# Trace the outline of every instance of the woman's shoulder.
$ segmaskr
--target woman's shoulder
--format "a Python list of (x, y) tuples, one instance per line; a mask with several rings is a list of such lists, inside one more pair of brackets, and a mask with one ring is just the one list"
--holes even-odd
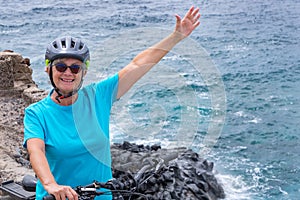
[(87, 90), (87, 91), (91, 90), (95, 90), (94, 91), (98, 89), (105, 88), (117, 85), (118, 81), (118, 73), (115, 74), (110, 76), (108, 76), (108, 77), (97, 82), (91, 83), (90, 84), (83, 87), (82, 90)]

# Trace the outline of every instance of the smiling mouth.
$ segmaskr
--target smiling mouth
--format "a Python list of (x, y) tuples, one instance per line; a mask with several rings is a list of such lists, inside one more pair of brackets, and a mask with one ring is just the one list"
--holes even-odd
[(69, 83), (74, 82), (75, 79), (65, 79), (61, 78), (60, 80), (64, 82), (65, 82)]

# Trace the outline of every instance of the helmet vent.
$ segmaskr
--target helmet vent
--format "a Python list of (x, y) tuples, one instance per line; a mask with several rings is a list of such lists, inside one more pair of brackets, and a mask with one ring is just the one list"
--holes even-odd
[(57, 49), (57, 43), (55, 42), (53, 42), (53, 47)]
[(66, 48), (66, 41), (64, 40), (61, 41), (62, 47), (62, 48)]
[(75, 42), (72, 38), (71, 41), (71, 48), (75, 48)]
[(79, 50), (83, 49), (84, 45), (83, 43), (80, 43), (79, 49), (81, 49)]

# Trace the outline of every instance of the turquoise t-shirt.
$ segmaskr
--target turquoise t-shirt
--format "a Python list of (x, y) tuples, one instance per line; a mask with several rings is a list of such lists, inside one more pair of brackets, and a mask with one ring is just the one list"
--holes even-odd
[[(51, 93), (44, 99), (36, 103), (31, 105), (25, 109), (24, 126), (24, 147), (26, 147), (27, 140), (31, 138), (41, 138), (45, 143), (46, 156), (51, 170), (58, 184), (74, 187), (80, 185), (86, 185), (91, 183), (95, 180), (105, 182), (112, 178), (109, 130), (109, 124), (110, 112), (112, 105), (116, 98), (118, 83), (118, 74), (115, 75), (100, 82), (91, 84), (79, 90), (77, 99), (75, 103), (69, 106), (61, 106), (52, 101), (50, 97)], [(40, 182), (38, 180), (36, 191), (36, 199), (42, 199), (47, 193)], [(111, 195), (103, 195), (97, 199), (112, 199)]]

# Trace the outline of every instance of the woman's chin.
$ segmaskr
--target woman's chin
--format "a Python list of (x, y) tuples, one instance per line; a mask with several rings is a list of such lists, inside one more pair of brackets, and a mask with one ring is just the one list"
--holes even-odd
[(61, 92), (65, 93), (69, 93), (73, 91), (74, 89), (75, 91), (75, 87), (73, 83), (63, 83), (65, 84), (60, 84), (58, 87)]

